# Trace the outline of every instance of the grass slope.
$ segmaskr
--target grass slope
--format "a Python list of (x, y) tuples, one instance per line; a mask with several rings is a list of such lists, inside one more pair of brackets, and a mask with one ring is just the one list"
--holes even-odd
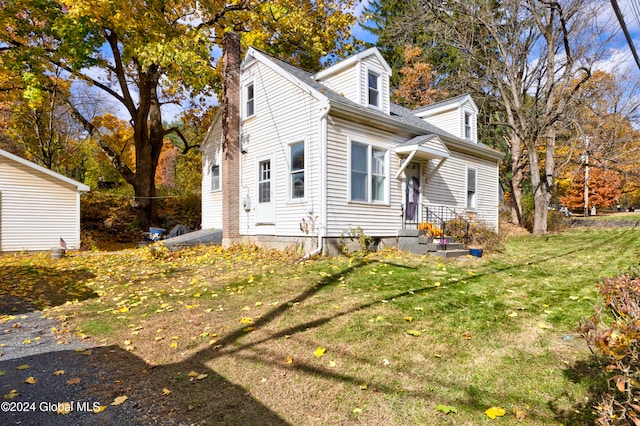
[[(262, 424), (268, 412), (270, 424), (487, 424), (493, 422), (484, 412), (492, 406), (505, 408), (502, 424), (590, 424), (593, 393), (602, 385), (601, 378), (591, 372), (589, 352), (576, 332), (580, 319), (591, 314), (596, 301), (595, 283), (603, 277), (616, 276), (637, 262), (640, 232), (630, 229), (572, 231), (540, 238), (521, 236), (510, 239), (504, 252), (479, 259), (444, 260), (387, 250), (359, 259), (329, 258), (297, 263), (292, 253), (260, 250), (254, 247), (200, 248), (174, 253), (128, 250), (117, 254), (79, 253), (53, 263), (45, 256), (0, 256), (0, 282), (17, 284), (2, 289), (2, 296), (21, 303), (0, 306), (7, 315), (34, 308), (46, 308), (48, 315), (63, 319), (63, 328), (105, 345), (117, 345), (131, 354), (119, 365), (115, 355), (111, 367), (125, 370), (130, 399), (148, 400), (150, 390), (168, 388), (172, 394), (162, 397), (168, 416), (204, 424)], [(200, 379), (188, 375), (194, 372), (208, 375)], [(140, 361), (131, 365), (130, 355)]]

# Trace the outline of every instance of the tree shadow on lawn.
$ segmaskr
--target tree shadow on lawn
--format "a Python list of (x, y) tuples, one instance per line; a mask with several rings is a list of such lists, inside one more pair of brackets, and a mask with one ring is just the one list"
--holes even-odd
[[(118, 346), (91, 348), (84, 352), (67, 350), (50, 352), (0, 362), (0, 370), (5, 373), (0, 384), (0, 391), (4, 396), (15, 390), (20, 394), (12, 399), (4, 399), (5, 403), (21, 403), (22, 411), (17, 410), (0, 412), (0, 424), (71, 424), (94, 425), (154, 424), (165, 425), (185, 424), (248, 425), (268, 424), (273, 425), (288, 425), (285, 421), (251, 396), (245, 389), (230, 382), (215, 372), (201, 365), (190, 362), (177, 363), (165, 366), (151, 367), (143, 360)], [(73, 402), (72, 410), (67, 414), (57, 414), (56, 409), (61, 402)], [(188, 375), (191, 370), (207, 376), (198, 380)], [(119, 396), (128, 396), (121, 405), (111, 405)], [(98, 406), (107, 406), (103, 412), (95, 413), (91, 410)], [(36, 380), (35, 384), (25, 383), (29, 376)], [(18, 370), (20, 365), (29, 365), (28, 369)], [(63, 374), (53, 374), (60, 370), (64, 370)], [(165, 395), (164, 389), (171, 392)]]
[[(217, 358), (232, 355), (244, 360), (249, 360), (262, 365), (279, 366), (282, 362), (275, 361), (278, 355), (270, 354), (263, 350), (259, 350), (262, 355), (242, 353), (274, 339), (291, 338), (298, 333), (302, 333), (321, 326), (331, 321), (383, 304), (388, 300), (414, 296), (419, 293), (436, 289), (435, 284), (403, 291), (387, 297), (360, 304), (352, 308), (294, 325), (246, 343), (240, 343), (240, 339), (248, 335), (247, 327), (240, 327), (220, 339), (214, 347), (204, 349), (194, 354), (186, 361), (187, 365), (203, 366)], [(501, 401), (505, 396), (485, 389), (473, 391), (463, 380), (458, 381), (439, 380), (436, 375), (424, 388), (410, 391), (399, 390), (406, 396), (422, 399), (432, 399), (434, 395), (430, 388), (434, 386), (456, 390), (467, 389), (466, 396), (450, 403), (463, 404), (483, 411), (491, 406), (487, 401)], [(343, 282), (339, 279), (351, 273), (366, 264), (361, 263), (334, 273), (320, 280), (295, 297), (279, 305), (254, 322), (251, 333), (259, 333), (259, 330), (279, 317), (285, 315), (294, 305), (312, 297), (325, 287)], [(343, 373), (298, 360), (289, 368), (307, 375), (327, 378), (358, 387), (363, 383), (370, 382), (369, 387), (376, 392), (381, 392), (388, 395), (398, 395), (399, 389), (396, 384), (372, 383), (369, 377), (361, 377), (356, 374)], [(511, 399), (524, 407), (534, 403), (529, 400), (516, 400)], [(538, 417), (537, 413), (531, 412), (526, 415), (530, 420)], [(393, 265), (402, 268), (416, 269), (403, 265)], [(550, 418), (539, 416), (542, 421)], [(362, 358), (363, 363), (371, 360)], [(481, 394), (483, 398), (477, 398)]]
[(99, 297), (95, 292), (82, 283), (95, 277), (93, 273), (83, 269), (61, 270), (53, 268), (28, 265), (24, 266), (4, 266), (0, 271), (0, 315), (5, 314), (15, 315), (60, 305), (73, 300), (83, 300)]

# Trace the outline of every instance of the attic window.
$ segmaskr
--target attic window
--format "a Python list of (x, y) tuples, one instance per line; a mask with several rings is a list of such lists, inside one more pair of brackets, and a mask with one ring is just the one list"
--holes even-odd
[(464, 118), (464, 135), (465, 139), (472, 139), (472, 118), (470, 113), (466, 112), (465, 111)]
[(380, 75), (375, 73), (371, 71), (368, 71), (368, 105), (380, 108)]

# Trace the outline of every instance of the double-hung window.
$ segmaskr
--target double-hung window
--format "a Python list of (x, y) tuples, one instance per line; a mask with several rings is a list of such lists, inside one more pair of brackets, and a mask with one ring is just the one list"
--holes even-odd
[(211, 168), (211, 191), (215, 191), (220, 190), (220, 165), (215, 164)]
[(466, 183), (467, 190), (467, 201), (466, 205), (467, 209), (477, 209), (477, 168), (467, 167), (467, 185)]
[(360, 143), (352, 142), (350, 156), (350, 197), (351, 201), (375, 203), (383, 203), (387, 201), (387, 184), (388, 180), (387, 151), (370, 145)]
[(255, 88), (253, 82), (248, 82), (244, 87), (244, 119), (249, 118), (255, 115)]
[(304, 142), (301, 142), (290, 145), (290, 173), (291, 199), (299, 199), (304, 198), (305, 194), (305, 149)]
[(472, 139), (472, 117), (470, 113), (466, 112), (464, 114), (464, 135), (465, 139), (470, 140)]
[(379, 74), (368, 70), (367, 76), (368, 92), (368, 105), (380, 108), (380, 82), (381, 78)]

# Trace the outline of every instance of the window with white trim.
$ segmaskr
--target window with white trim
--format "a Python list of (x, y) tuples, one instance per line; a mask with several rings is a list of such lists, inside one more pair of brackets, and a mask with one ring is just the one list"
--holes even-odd
[(305, 149), (304, 142), (301, 142), (290, 145), (290, 175), (291, 199), (299, 199), (304, 198), (305, 194)]
[(259, 163), (258, 192), (258, 203), (267, 203), (271, 202), (271, 160), (265, 160), (260, 162)]
[(472, 167), (467, 167), (467, 185), (466, 183), (467, 190), (467, 198), (466, 205), (467, 209), (477, 209), (477, 169)]
[(220, 190), (220, 165), (214, 164), (211, 168), (211, 191), (215, 191)]
[(367, 76), (368, 98), (368, 105), (380, 108), (380, 84), (381, 76), (373, 71), (368, 71)]
[(388, 179), (387, 150), (377, 148), (367, 144), (352, 142), (350, 154), (350, 197), (351, 201), (367, 202), (372, 203), (382, 203), (387, 201), (387, 195), (388, 191), (387, 186)]
[(254, 83), (249, 81), (244, 87), (244, 119), (249, 118), (255, 115), (255, 96)]
[(465, 139), (471, 140), (472, 138), (472, 116), (470, 113), (466, 112), (464, 114), (464, 135)]

